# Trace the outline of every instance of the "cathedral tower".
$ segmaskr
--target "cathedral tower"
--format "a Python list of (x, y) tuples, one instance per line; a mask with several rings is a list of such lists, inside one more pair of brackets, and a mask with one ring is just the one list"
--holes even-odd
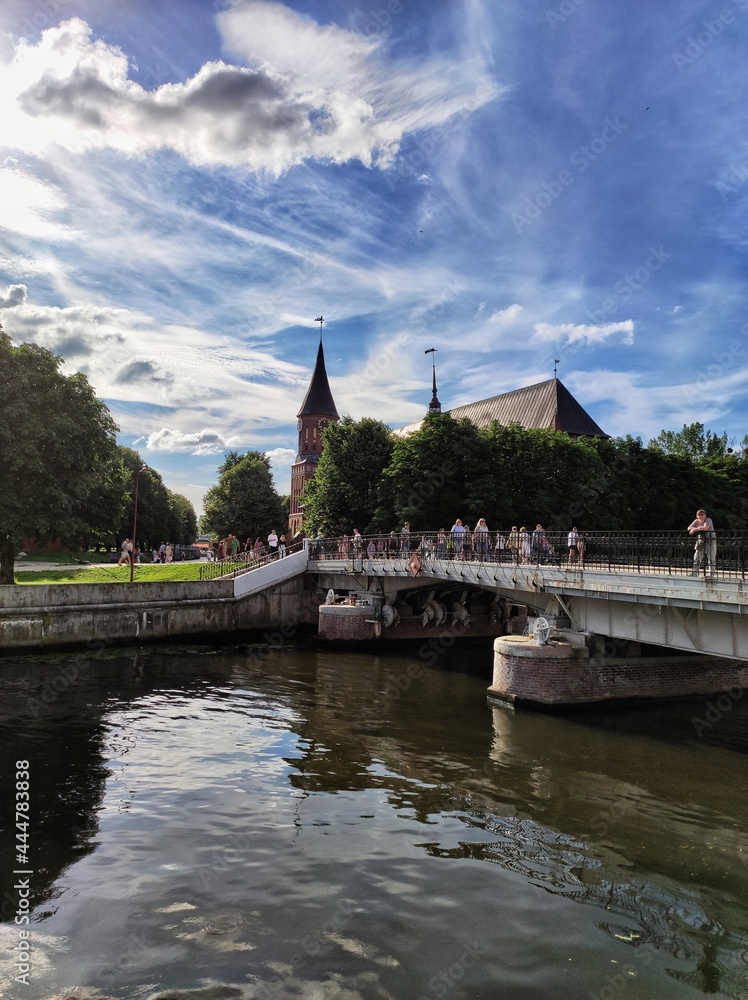
[(289, 521), (289, 531), (291, 538), (302, 529), (302, 512), (300, 502), (305, 485), (315, 475), (316, 469), (322, 450), (322, 432), (329, 423), (338, 421), (339, 417), (331, 392), (325, 367), (323, 346), (321, 336), (314, 370), (310, 384), (300, 410), (297, 423), (299, 434), (298, 452), (291, 473), (291, 487)]

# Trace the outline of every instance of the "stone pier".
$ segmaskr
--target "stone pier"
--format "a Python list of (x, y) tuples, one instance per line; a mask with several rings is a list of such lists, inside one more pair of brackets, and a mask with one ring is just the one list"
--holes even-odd
[(627, 699), (673, 698), (733, 691), (748, 687), (748, 664), (743, 661), (691, 654), (666, 656), (635, 656), (613, 657), (593, 655), (598, 637), (569, 630), (558, 630), (545, 646), (527, 636), (502, 636), (494, 641), (493, 681), (488, 690), (488, 699), (509, 705), (532, 704), (543, 706), (559, 706)]

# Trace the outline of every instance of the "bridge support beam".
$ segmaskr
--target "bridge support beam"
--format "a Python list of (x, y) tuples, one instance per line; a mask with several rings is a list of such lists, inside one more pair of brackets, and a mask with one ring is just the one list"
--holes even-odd
[(594, 644), (595, 637), (579, 633), (558, 631), (558, 638), (542, 645), (525, 636), (506, 636), (495, 639), (493, 681), (488, 690), (488, 699), (511, 705), (526, 703), (547, 706), (561, 706), (624, 699), (676, 698), (697, 695), (739, 691), (748, 686), (748, 664), (740, 661), (697, 655), (608, 657), (591, 655), (590, 643)]

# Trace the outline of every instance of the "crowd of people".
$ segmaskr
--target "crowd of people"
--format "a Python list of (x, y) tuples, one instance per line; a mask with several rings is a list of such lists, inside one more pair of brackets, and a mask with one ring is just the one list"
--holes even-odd
[[(428, 558), (529, 563), (560, 563), (563, 558), (563, 532), (554, 532), (551, 539), (540, 522), (531, 532), (525, 525), (513, 525), (507, 533), (490, 531), (485, 518), (480, 517), (473, 528), (458, 518), (449, 530), (441, 527), (438, 532), (420, 534), (413, 540), (409, 521), (405, 521), (401, 529), (364, 538), (358, 528), (334, 541), (335, 551), (331, 550), (328, 542), (319, 531), (312, 544), (313, 556), (336, 555), (345, 558), (365, 555), (369, 558), (409, 558), (414, 551)], [(265, 542), (259, 536), (253, 541), (249, 536), (243, 544), (234, 534), (213, 541), (207, 557), (214, 561), (256, 561), (266, 557), (283, 558), (287, 551), (287, 537), (272, 528)], [(702, 562), (706, 564), (710, 576), (714, 575), (716, 559), (716, 534), (711, 520), (701, 508), (687, 530), (695, 539), (693, 574), (698, 575)], [(588, 537), (575, 526), (566, 533), (566, 563), (583, 566)], [(118, 565), (130, 565), (141, 562), (141, 550), (128, 538), (122, 542)], [(174, 548), (171, 543), (162, 542), (159, 548), (152, 548), (151, 557), (153, 563), (171, 563), (174, 557)]]
[(235, 535), (231, 534), (220, 540), (214, 540), (208, 552), (208, 558), (213, 561), (248, 561), (259, 560), (266, 556), (281, 558), (286, 555), (287, 547), (287, 537), (283, 533), (279, 535), (273, 527), (264, 542), (260, 536), (256, 537), (254, 541), (249, 537), (242, 543)]
[[(490, 531), (485, 518), (479, 518), (473, 529), (458, 518), (449, 530), (442, 528), (436, 533), (424, 533), (412, 538), (410, 524), (407, 520), (399, 531), (392, 529), (389, 534), (374, 535), (365, 540), (356, 527), (351, 536), (344, 534), (335, 542), (337, 551), (332, 554), (322, 534), (318, 533), (313, 544), (314, 555), (337, 554), (344, 558), (364, 554), (370, 558), (409, 558), (413, 551), (430, 558), (485, 561), (489, 559), (522, 563), (538, 562), (547, 563), (560, 561), (557, 547), (539, 522), (531, 532), (526, 526), (514, 526), (506, 533)], [(566, 535), (566, 559), (569, 564), (584, 564), (586, 536), (575, 526)], [(554, 533), (557, 544), (564, 534)]]

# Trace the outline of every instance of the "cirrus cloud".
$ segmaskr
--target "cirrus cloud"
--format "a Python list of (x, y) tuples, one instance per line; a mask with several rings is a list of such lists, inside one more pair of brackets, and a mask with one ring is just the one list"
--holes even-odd
[(622, 343), (627, 344), (633, 344), (634, 338), (634, 321), (630, 319), (625, 321), (598, 325), (578, 325), (569, 323), (555, 325), (542, 322), (534, 325), (535, 335), (543, 342), (562, 342), (568, 345), (581, 344), (589, 345), (603, 343), (607, 341), (616, 334), (623, 334)]

